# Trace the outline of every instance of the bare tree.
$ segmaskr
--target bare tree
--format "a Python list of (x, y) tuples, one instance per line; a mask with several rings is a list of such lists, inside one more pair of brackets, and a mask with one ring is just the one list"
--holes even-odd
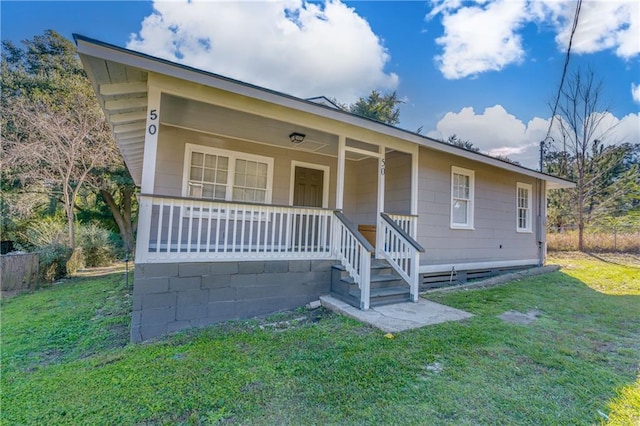
[(576, 187), (566, 193), (552, 196), (551, 207), (568, 214), (578, 230), (578, 250), (584, 251), (584, 234), (585, 226), (598, 210), (603, 210), (612, 197), (616, 197), (616, 191), (610, 191), (615, 181), (616, 172), (624, 158), (624, 151), (613, 145), (610, 136), (613, 129), (608, 122), (609, 110), (602, 100), (602, 82), (596, 80), (593, 71), (583, 72), (578, 70), (568, 80), (561, 93), (556, 124), (560, 137), (551, 153), (547, 157), (548, 171), (563, 176), (576, 182)]
[(90, 91), (90, 87), (82, 75), (64, 78), (65, 89), (30, 97), (13, 97), (12, 102), (3, 104), (3, 119), (10, 121), (13, 128), (19, 130), (5, 136), (11, 138), (5, 141), (4, 153), (6, 162), (20, 172), (16, 175), (23, 184), (41, 184), (60, 193), (69, 228), (69, 245), (75, 248), (75, 211), (78, 192), (86, 184), (92, 170), (98, 167), (102, 167), (112, 162), (115, 154), (114, 145), (110, 140), (107, 125)]

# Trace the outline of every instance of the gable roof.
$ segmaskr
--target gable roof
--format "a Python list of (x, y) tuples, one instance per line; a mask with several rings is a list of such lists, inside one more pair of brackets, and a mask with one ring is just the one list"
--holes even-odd
[[(323, 97), (304, 99), (149, 55), (120, 47), (77, 34), (73, 34), (80, 58), (97, 95), (134, 181), (139, 185), (141, 180), (146, 112), (146, 79), (149, 72), (164, 75), (264, 101), (275, 105), (309, 113), (338, 122), (355, 126), (413, 143), (426, 148), (446, 153), (546, 181), (548, 188), (569, 188), (575, 186), (573, 182), (498, 159), (482, 153), (470, 151), (435, 139), (351, 113), (336, 107), (334, 103)], [(117, 99), (109, 98), (113, 94), (120, 95)]]

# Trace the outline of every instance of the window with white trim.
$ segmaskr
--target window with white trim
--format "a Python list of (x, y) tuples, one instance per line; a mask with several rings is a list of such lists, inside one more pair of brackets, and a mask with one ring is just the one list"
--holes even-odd
[(474, 171), (452, 166), (451, 173), (451, 208), (450, 227), (456, 229), (473, 229), (474, 203)]
[(273, 174), (273, 158), (203, 146), (191, 144), (185, 144), (185, 154), (183, 196), (208, 199), (260, 203), (270, 203)]
[(531, 211), (532, 185), (518, 182), (517, 184), (516, 201), (517, 210), (516, 214), (517, 232), (531, 232), (532, 228), (531, 219)]

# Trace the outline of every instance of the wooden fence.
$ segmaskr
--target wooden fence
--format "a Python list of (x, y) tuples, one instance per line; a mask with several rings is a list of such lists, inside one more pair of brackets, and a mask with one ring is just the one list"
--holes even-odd
[(1, 263), (0, 266), (1, 275), (0, 282), (0, 290), (7, 291), (34, 288), (38, 280), (39, 256), (37, 253), (22, 253), (20, 254), (9, 254), (0, 256)]

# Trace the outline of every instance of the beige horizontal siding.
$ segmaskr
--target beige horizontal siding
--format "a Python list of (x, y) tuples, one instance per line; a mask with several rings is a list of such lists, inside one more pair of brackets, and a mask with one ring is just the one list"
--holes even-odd
[[(526, 176), (501, 170), (447, 154), (421, 149), (419, 155), (420, 172), (419, 177), (419, 215), (418, 240), (426, 250), (421, 259), (421, 265), (431, 265), (445, 263), (464, 263), (502, 261), (538, 258), (538, 247), (535, 233), (537, 205), (535, 180)], [(475, 171), (474, 224), (474, 230), (450, 229), (451, 183), (451, 165)], [(516, 233), (516, 182), (532, 183), (532, 233)]]
[(330, 166), (329, 193), (329, 208), (335, 208), (336, 166), (337, 160), (332, 157), (302, 151), (271, 146), (263, 144), (212, 136), (203, 133), (161, 125), (158, 139), (158, 156), (156, 166), (156, 172), (155, 193), (163, 195), (176, 196), (182, 195), (182, 190), (185, 144), (189, 143), (239, 152), (244, 152), (274, 158), (272, 204), (289, 205), (291, 168), (291, 161), (297, 161), (326, 166)]

